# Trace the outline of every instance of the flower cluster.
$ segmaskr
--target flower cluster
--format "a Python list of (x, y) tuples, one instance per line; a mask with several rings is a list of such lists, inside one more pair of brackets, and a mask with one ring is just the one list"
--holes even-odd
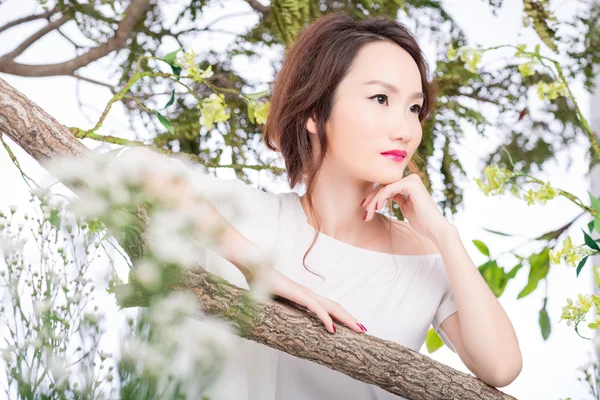
[(536, 202), (540, 204), (545, 205), (547, 201), (555, 198), (558, 194), (558, 192), (555, 188), (551, 187), (549, 182), (545, 182), (544, 184), (539, 187), (537, 192), (530, 188), (527, 192), (522, 198), (527, 202), (528, 205), (532, 205), (536, 203)]
[(175, 60), (175, 65), (179, 66), (185, 73), (187, 78), (189, 78), (197, 82), (200, 82), (207, 78), (209, 78), (213, 76), (212, 66), (211, 65), (205, 70), (200, 69), (198, 66), (198, 61), (195, 53), (193, 50), (189, 50), (178, 54)]
[(461, 59), (465, 64), (466, 69), (471, 72), (476, 73), (483, 54), (482, 50), (475, 49), (465, 46), (459, 47), (458, 49), (454, 49), (452, 45), (448, 48), (447, 56), (450, 61), (454, 61), (457, 57)]
[(597, 329), (600, 325), (600, 316), (597, 311), (600, 304), (600, 296), (593, 294), (592, 295), (586, 294), (587, 295), (578, 294), (578, 299), (575, 303), (571, 298), (567, 298), (567, 305), (562, 308), (561, 320), (566, 320), (568, 326), (576, 325), (585, 319), (585, 317), (593, 305), (596, 309), (596, 313), (597, 315), (594, 322), (587, 323), (590, 329)]
[[(226, 109), (226, 105), (223, 94), (218, 94), (213, 93), (209, 97), (204, 99), (200, 105), (201, 116), (200, 119), (200, 124), (210, 130), (215, 122), (222, 122), (227, 121), (230, 117), (229, 111)], [(264, 111), (260, 110), (260, 117)]]
[(539, 81), (537, 85), (537, 91), (538, 95), (541, 100), (547, 99), (549, 100), (553, 100), (560, 96), (567, 97), (569, 93), (567, 86), (564, 82), (552, 82), (548, 83)]
[(559, 251), (553, 249), (549, 251), (549, 259), (552, 264), (561, 264), (561, 258), (565, 260), (567, 264), (576, 267), (578, 262), (584, 257), (595, 253), (595, 251), (585, 245), (574, 246), (571, 237), (568, 235), (562, 244), (562, 249)]
[(495, 164), (490, 166), (486, 166), (483, 172), (485, 176), (483, 180), (479, 178), (475, 178), (476, 183), (485, 195), (500, 195), (505, 193), (506, 186), (515, 174), (504, 167), (499, 167)]

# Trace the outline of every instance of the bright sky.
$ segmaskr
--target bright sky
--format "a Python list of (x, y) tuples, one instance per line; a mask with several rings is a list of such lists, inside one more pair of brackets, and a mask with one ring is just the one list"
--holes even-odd
[[(547, 282), (541, 282), (537, 291), (521, 300), (516, 300), (517, 295), (527, 282), (527, 270), (523, 269), (508, 286), (500, 301), (514, 324), (524, 356), (524, 369), (515, 382), (502, 390), (520, 399), (535, 399), (590, 398), (587, 390), (576, 378), (582, 375), (577, 369), (591, 358), (591, 343), (580, 338), (564, 322), (558, 323), (565, 298), (592, 292), (592, 281), (589, 268), (577, 280), (574, 269), (566, 266), (551, 267)], [(464, 243), (477, 266), (486, 261), (471, 242), (475, 239), (483, 240), (490, 248), (493, 256), (504, 253), (534, 237), (563, 225), (579, 213), (579, 209), (562, 197), (544, 206), (529, 206), (511, 196), (497, 198), (483, 196), (471, 178), (480, 175), (484, 166), (479, 156), (496, 145), (494, 131), (487, 131), (489, 139), (482, 140), (476, 133), (469, 129), (464, 146), (457, 151), (470, 179), (464, 183), (464, 209), (451, 221), (457, 226)], [(87, 83), (80, 83), (81, 99), (87, 105), (82, 112), (78, 104), (75, 79), (66, 77), (24, 78), (1, 74), (1, 78), (6, 80), (66, 126), (90, 127), (96, 122), (101, 110), (110, 98), (109, 90)], [(449, 0), (442, 3), (464, 30), (472, 44), (490, 45), (527, 43), (530, 47), (538, 43), (534, 34), (522, 26), (522, 1), (506, 0), (497, 17), (493, 16), (487, 2), (479, 0), (462, 1)], [(577, 195), (587, 203), (589, 183), (585, 151), (586, 139), (581, 137), (580, 144), (557, 156), (558, 162), (548, 164), (538, 178), (551, 180), (553, 185)], [(28, 191), (17, 169), (13, 166), (4, 150), (0, 148), (0, 209), (6, 210), (9, 204), (28, 207)], [(19, 60), (24, 62), (41, 63), (59, 62), (74, 55), (73, 47), (57, 34), (52, 33), (34, 45)], [(263, 82), (271, 79), (273, 72), (269, 61), (279, 54), (268, 54), (256, 60), (235, 60), (234, 67)], [(0, 55), (11, 50), (24, 38), (44, 25), (40, 20), (3, 33), (0, 39)], [(208, 48), (223, 49), (235, 36), (216, 33), (203, 33), (190, 45), (199, 55)], [(35, 2), (8, 0), (1, 7), (0, 24), (31, 13)], [(121, 109), (117, 108), (109, 116), (104, 133), (133, 139)], [(48, 175), (35, 161), (8, 140), (25, 171), (39, 183)], [(543, 341), (538, 324), (538, 312), (542, 305), (545, 292), (548, 296), (548, 310), (552, 324), (552, 333), (548, 341)], [(211, 21), (218, 16), (240, 11), (251, 11), (244, 1), (230, 0), (225, 8), (216, 6), (207, 13), (205, 21)], [(214, 27), (240, 32), (254, 24), (257, 19), (254, 15), (226, 19)], [(468, 372), (456, 354), (445, 347), (430, 356), (461, 371)], [(108, 81), (103, 62), (81, 70), (82, 75)], [(290, 191), (285, 182), (269, 183), (263, 174), (259, 182), (273, 192)], [(589, 117), (589, 97), (578, 84), (574, 92)], [(433, 65), (434, 45), (427, 37), (419, 37)], [(518, 235), (514, 238), (505, 238), (487, 233), (483, 227)], [(528, 245), (519, 248), (520, 255), (529, 255), (540, 247)], [(571, 230), (578, 241), (586, 221), (581, 221)], [(516, 263), (513, 257), (505, 256), (499, 259), (503, 267), (511, 267)], [(559, 17), (564, 12), (571, 12), (563, 2), (558, 2)], [(86, 139), (84, 143), (90, 148), (98, 149), (100, 144)], [(64, 31), (75, 31), (68, 24)], [(177, 47), (173, 44), (163, 54)], [(568, 167), (569, 157), (573, 163)], [(226, 172), (223, 177), (232, 177)]]

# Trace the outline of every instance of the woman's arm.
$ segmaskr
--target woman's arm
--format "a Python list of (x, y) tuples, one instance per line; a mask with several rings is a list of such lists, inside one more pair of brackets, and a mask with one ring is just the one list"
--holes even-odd
[(503, 387), (515, 380), (522, 368), (522, 357), (516, 334), (510, 320), (499, 302), (488, 286), (468, 254), (455, 227), (449, 223), (443, 231), (436, 232), (433, 239), (443, 259), (458, 311), (446, 319), (440, 327), (449, 338), (457, 353), (468, 368), (480, 379), (492, 386)]

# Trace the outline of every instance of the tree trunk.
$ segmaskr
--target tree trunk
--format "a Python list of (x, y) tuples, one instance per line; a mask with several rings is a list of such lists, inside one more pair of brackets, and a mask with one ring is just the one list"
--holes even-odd
[[(360, 335), (340, 325), (337, 333), (333, 335), (323, 332), (321, 321), (302, 307), (281, 298), (263, 303), (248, 302), (248, 292), (199, 267), (197, 271), (186, 271), (175, 288), (179, 290), (190, 290), (198, 297), (201, 308), (208, 315), (218, 316), (237, 327), (240, 336), (296, 356), (321, 364), (364, 382), (378, 386), (392, 393), (411, 399), (512, 399), (514, 398), (486, 384), (473, 376), (455, 370), (424, 355), (390, 341), (380, 339), (370, 335)], [(5, 133), (35, 159), (42, 163), (56, 156), (66, 155), (83, 157), (90, 152), (71, 132), (6, 82), (0, 78), (0, 134)], [(145, 306), (148, 299), (136, 284), (119, 286), (115, 290), (119, 303), (124, 307)], [(116, 238), (132, 260), (138, 259), (145, 249), (141, 238)], [(142, 209), (138, 214), (138, 218), (143, 219), (145, 214)]]

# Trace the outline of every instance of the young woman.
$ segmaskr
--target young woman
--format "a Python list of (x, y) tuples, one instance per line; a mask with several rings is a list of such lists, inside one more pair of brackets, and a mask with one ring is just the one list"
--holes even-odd
[[(432, 85), (428, 80), (428, 67), (418, 43), (406, 27), (384, 16), (358, 22), (340, 12), (319, 18), (303, 30), (287, 54), (275, 82), (264, 139), (268, 148), (283, 155), (291, 189), (303, 184), (307, 191), (301, 196), (293, 192), (275, 194), (256, 189), (238, 180), (221, 179), (198, 172), (193, 183), (231, 225), (218, 254), (207, 251), (203, 266), (242, 287), (248, 287), (244, 276), (251, 276), (236, 256), (236, 249), (258, 247), (273, 254), (272, 292), (305, 306), (319, 317), (327, 331), (334, 335), (336, 321), (361, 334), (371, 334), (419, 351), (424, 342), (430, 325), (478, 378), (493, 386), (502, 387), (512, 382), (521, 371), (522, 359), (518, 341), (511, 322), (468, 255), (454, 226), (443, 217), (424, 185), (414, 163), (422, 136), (422, 126), (436, 99)], [(213, 399), (284, 400), (325, 399), (389, 399), (398, 397), (323, 366), (250, 341), (242, 339), (212, 395)], [(392, 219), (377, 211), (395, 201), (408, 221)], [(226, 202), (228, 196), (237, 198), (236, 205)]]

